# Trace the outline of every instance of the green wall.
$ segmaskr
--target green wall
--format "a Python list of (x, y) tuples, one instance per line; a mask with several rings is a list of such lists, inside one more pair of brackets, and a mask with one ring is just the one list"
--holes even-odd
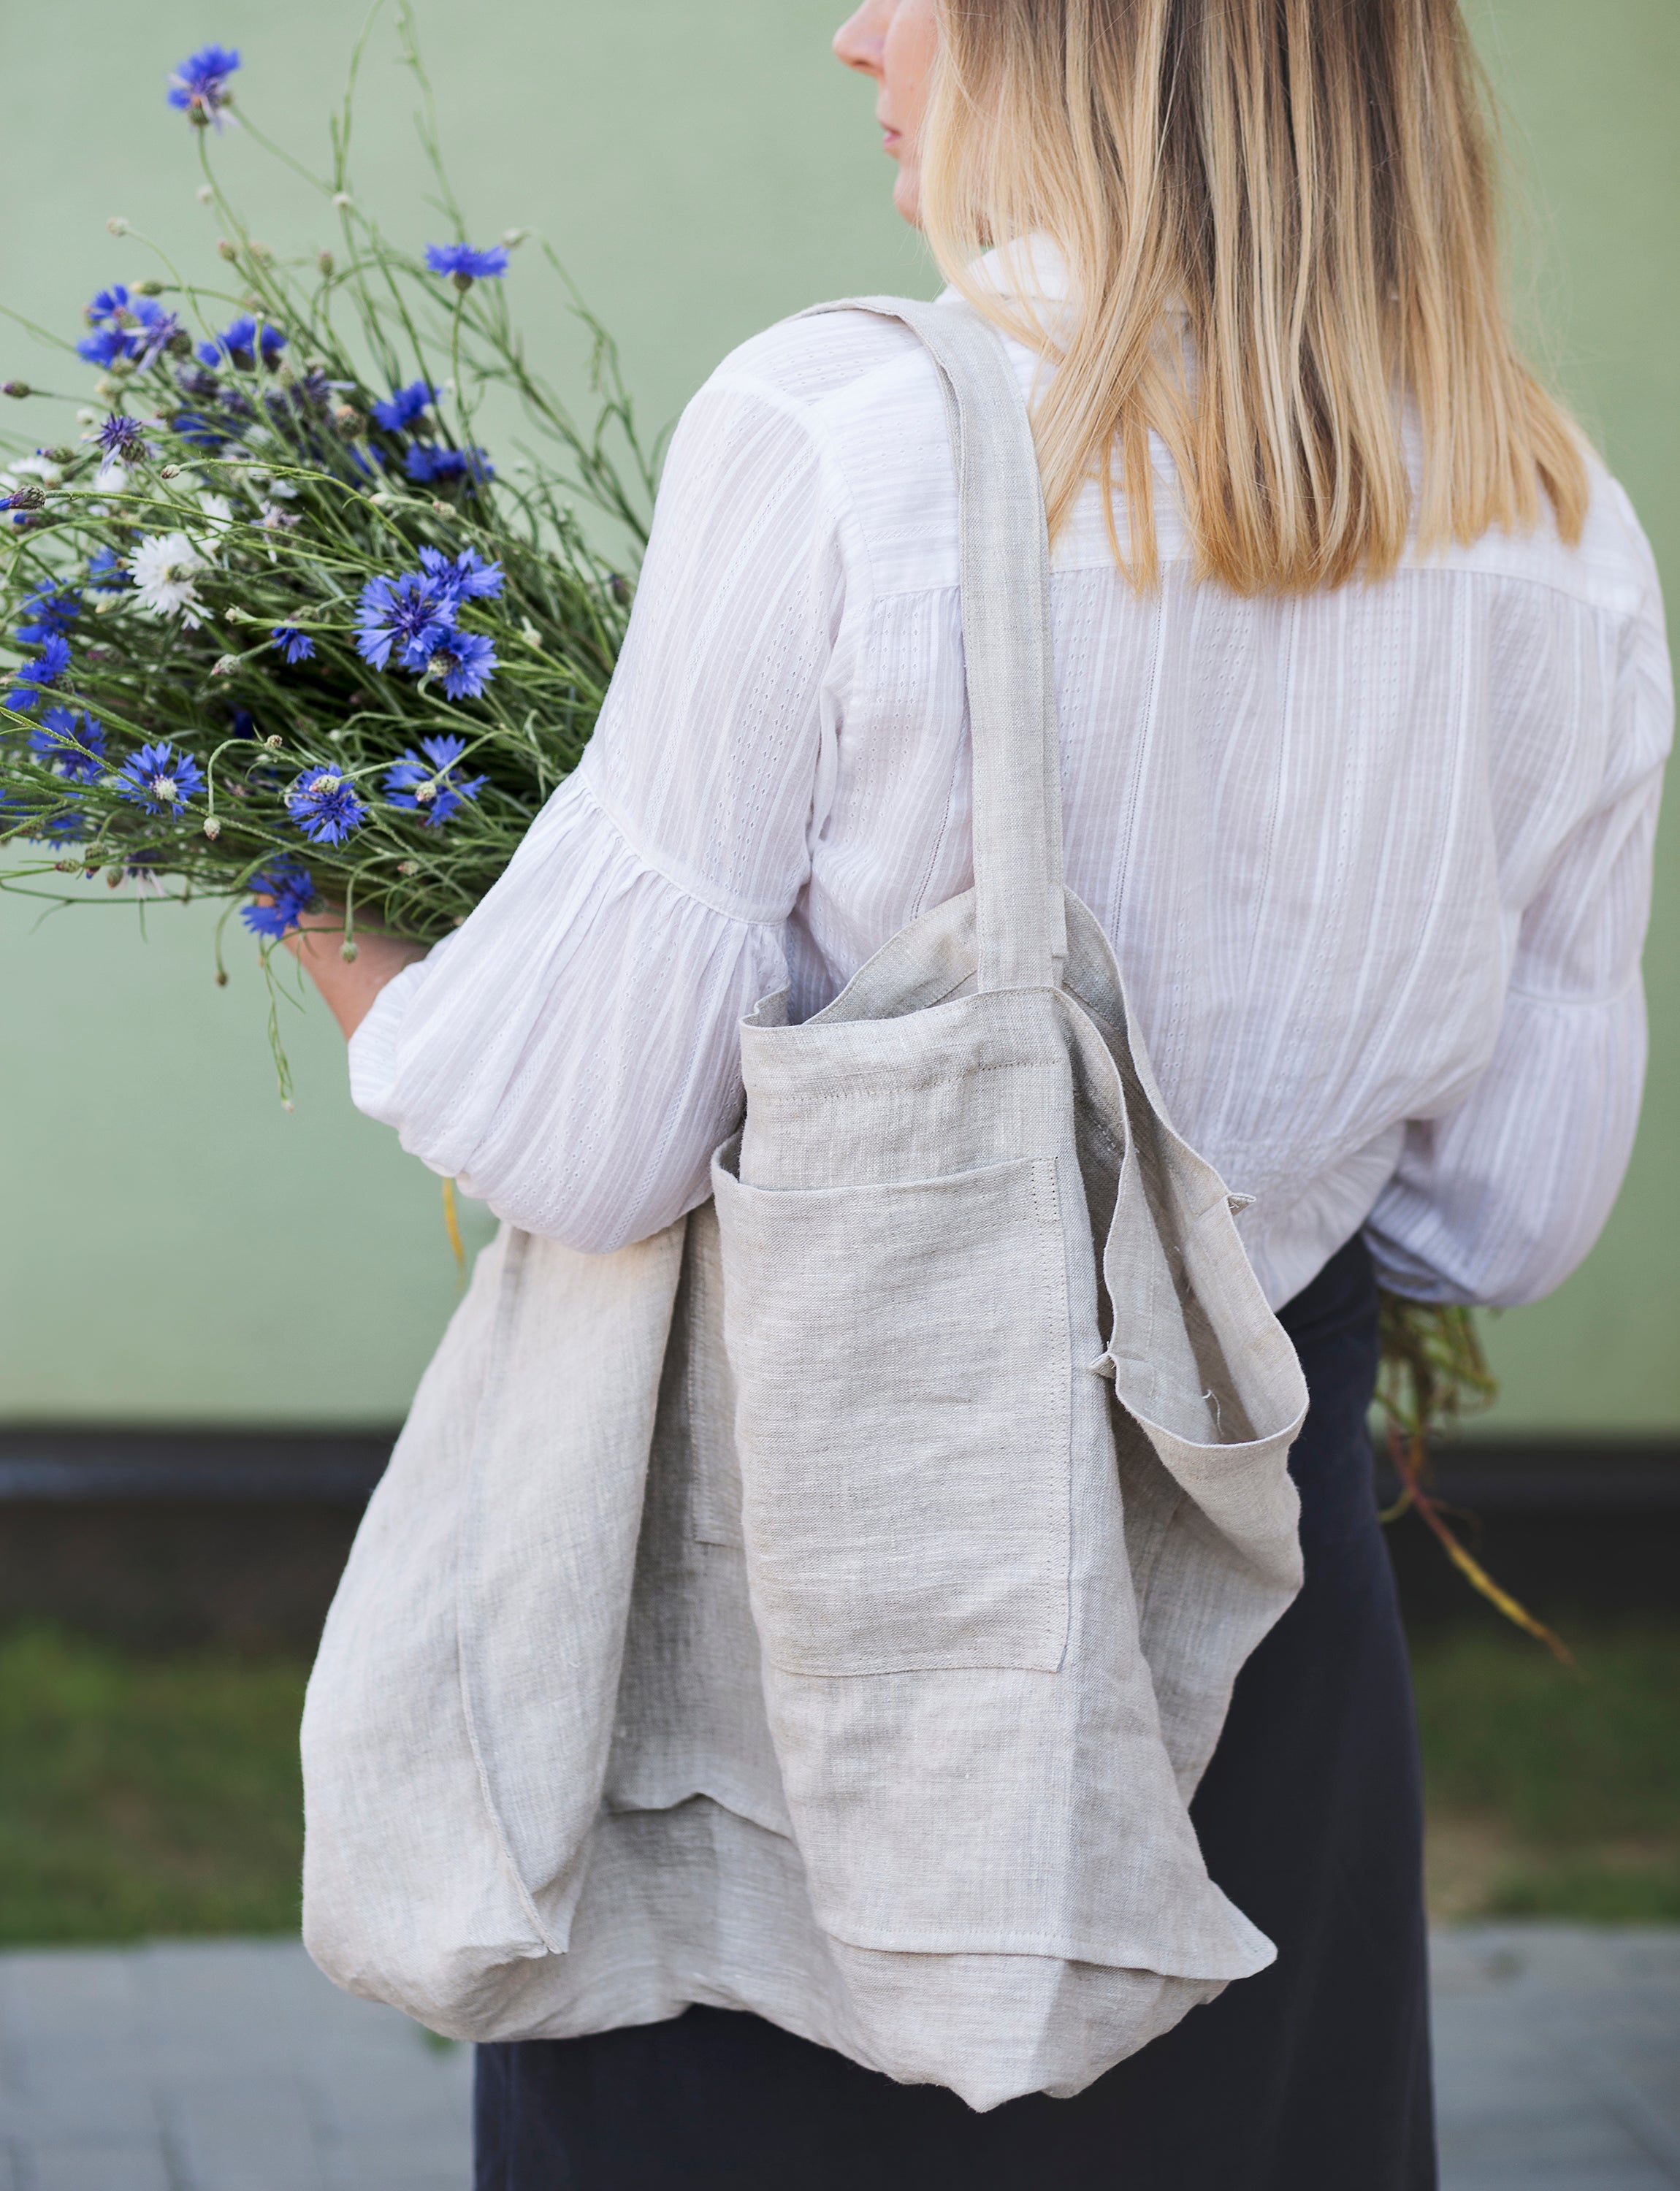
[[(209, 914), (154, 908), (145, 926), (116, 902), (47, 919), (24, 900), (0, 897), (0, 1139), (7, 1164), (0, 1275), (0, 1418), (351, 1422), (398, 1415), (455, 1297), (436, 1181), (349, 1106), (339, 1039), (318, 1006), (281, 1013), (298, 1084), (295, 1113), (280, 1110), (265, 1040), (269, 1005), (253, 952), (236, 942), (229, 987), (213, 986)], [(422, 0), (417, 9), (453, 164), (478, 232), (535, 225), (552, 236), (622, 345), (646, 419), (668, 417), (726, 349), (766, 322), (824, 294), (933, 286), (916, 245), (891, 217), (865, 87), (846, 79), (826, 52), (838, 0), (619, 0), (618, 6)], [(1676, 387), (1680, 320), (1672, 248), (1680, 10), (1666, 0), (1499, 0), (1477, 19), (1531, 184), (1528, 231), (1518, 246), (1558, 372), (1635, 497), (1667, 571), (1680, 571)], [(209, 37), (243, 48), (240, 100), (270, 133), (312, 154), (341, 77), (358, 15), (324, 0), (288, 6), (68, 0), (0, 15), (0, 77), (7, 89), (8, 189), (0, 233), (0, 299), (67, 332), (94, 286), (145, 270), (143, 247), (105, 233), (113, 212), (200, 266), (212, 242), (185, 127), (160, 95), (168, 65)], [(1672, 834), (1649, 966), (1654, 1026), (1652, 1080), (1635, 1170), (1601, 1248), (1555, 1300), (1495, 1323), (1505, 1427), (1680, 1428), (1680, 1349), (1673, 1342), (1680, 1165), (1669, 1133), (1680, 1068)], [(376, 30), (357, 124), (359, 191), (410, 242), (432, 233), (392, 38)], [(284, 249), (325, 235), (311, 199), (248, 139), (230, 132), (219, 159), (259, 235)], [(534, 347), (550, 358), (577, 355), (557, 300), (532, 258), (516, 259), (512, 287)], [(43, 376), (30, 340), (0, 326), (0, 375)]]

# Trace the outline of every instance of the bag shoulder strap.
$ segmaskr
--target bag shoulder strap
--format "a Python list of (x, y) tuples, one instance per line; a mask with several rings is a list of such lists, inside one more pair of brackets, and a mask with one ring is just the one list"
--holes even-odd
[(923, 341), (937, 368), (949, 426), (959, 490), (960, 607), (972, 751), (977, 987), (982, 991), (1058, 986), (1066, 949), (1060, 758), (1050, 629), (1049, 544), (1040, 477), (1026, 407), (999, 334), (967, 303), (868, 297), (817, 305), (812, 314), (857, 310), (900, 320)]

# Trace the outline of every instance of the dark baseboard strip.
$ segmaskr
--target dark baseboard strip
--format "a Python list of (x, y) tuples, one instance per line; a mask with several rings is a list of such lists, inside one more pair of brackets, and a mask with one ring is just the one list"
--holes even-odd
[(177, 1430), (28, 1426), (0, 1430), (0, 1503), (174, 1502), (364, 1505), (384, 1471), (396, 1437), (395, 1428), (367, 1431), (257, 1431), (186, 1428)]
[[(1609, 1437), (1595, 1441), (1489, 1437), (1446, 1442), (1432, 1448), (1432, 1487), (1441, 1500), (1487, 1512), (1622, 1513), (1680, 1511), (1680, 1440), (1637, 1440)], [(1385, 1459), (1379, 1467), (1380, 1495), (1389, 1504), (1400, 1488)]]
[[(0, 1429), (0, 1504), (135, 1501), (365, 1504), (388, 1461), (396, 1430), (337, 1431), (30, 1426)], [(1486, 1512), (1620, 1513), (1680, 1511), (1680, 1440), (1487, 1438), (1453, 1441), (1437, 1448), (1432, 1457), (1434, 1489), (1444, 1501)], [(1379, 1468), (1381, 1496), (1391, 1502), (1398, 1488), (1386, 1465)]]

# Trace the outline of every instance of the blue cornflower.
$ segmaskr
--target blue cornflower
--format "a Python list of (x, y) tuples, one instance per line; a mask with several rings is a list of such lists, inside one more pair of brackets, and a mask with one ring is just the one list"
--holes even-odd
[[(147, 298), (137, 299), (133, 309), (138, 328), (128, 338), (129, 352), (136, 367), (142, 369), (154, 363), (173, 347), (182, 335), (179, 317)], [(183, 337), (179, 345), (184, 353), (188, 344)]]
[(465, 451), (413, 443), (405, 452), (405, 469), (409, 480), (415, 484), (451, 483), (470, 477), (475, 481), (494, 479), (494, 469), (486, 451), (477, 447)]
[(379, 577), (367, 582), (362, 589), (357, 612), (359, 629), (356, 642), (358, 653), (374, 668), (384, 670), (395, 648), (399, 666), (414, 671), (423, 670), (450, 625), (453, 612), (453, 599), (440, 593), (430, 579), (412, 572), (393, 579)]
[(288, 624), (275, 627), (271, 632), (271, 640), (288, 666), (312, 658), (315, 653), (313, 640), (298, 628)]
[(88, 563), (88, 583), (95, 590), (105, 592), (119, 591), (132, 584), (132, 579), (116, 551), (109, 548), (100, 548), (89, 556)]
[(233, 436), (221, 423), (195, 412), (182, 411), (173, 415), (168, 423), (179, 438), (214, 453), (226, 447)]
[(282, 856), (250, 878), (248, 888), (273, 900), (269, 905), (249, 905), (242, 909), (242, 919), (253, 934), (280, 939), (295, 927), (316, 896), (310, 872), (299, 864)]
[(253, 368), (259, 351), (265, 365), (273, 366), (289, 339), (282, 330), (265, 322), (259, 331), (259, 322), (249, 315), (238, 317), (213, 339), (199, 344), (196, 356), (206, 367), (215, 367), (225, 359), (243, 372)]
[(126, 329), (133, 322), (129, 291), (121, 283), (97, 293), (86, 309), (84, 316), (94, 331), (75, 345), (82, 358), (103, 369), (128, 356), (130, 346)]
[(30, 732), (29, 745), (50, 765), (54, 773), (70, 781), (95, 782), (101, 774), (105, 750), (105, 734), (97, 720), (84, 713), (78, 718), (73, 710), (56, 707), (43, 715), (41, 726)]
[(367, 811), (350, 782), (330, 769), (316, 766), (305, 771), (285, 793), (285, 802), (293, 819), (307, 839), (314, 843), (339, 844), (364, 822)]
[(480, 697), (498, 664), (493, 641), (488, 637), (450, 628), (439, 638), (426, 666), (428, 674), (442, 676), (445, 696), (452, 701)]
[[(33, 841), (53, 840), (82, 837), (85, 833), (81, 816), (74, 811), (77, 795), (60, 788), (51, 796), (55, 811), (48, 812), (30, 798), (21, 798), (8, 789), (0, 789), (0, 839), (10, 834), (20, 834)], [(71, 811), (64, 811), (68, 801)]]
[(375, 402), (372, 407), (372, 415), (377, 424), (390, 431), (401, 431), (408, 427), (426, 411), (436, 399), (436, 391), (424, 380), (418, 380), (393, 392), (389, 399)]
[(64, 632), (81, 612), (81, 595), (75, 587), (53, 581), (26, 599), (21, 606), (22, 622), (16, 627), (16, 637), (26, 644), (40, 644), (54, 635)]
[(447, 592), (455, 601), (500, 595), (504, 573), (498, 563), (485, 561), (474, 549), (466, 549), (452, 559), (433, 547), (422, 546), (418, 553), (424, 570), (441, 592)]
[(180, 64), (169, 77), (168, 104), (185, 112), (196, 128), (212, 123), (220, 129), (224, 111), (233, 102), (226, 79), (242, 65), (239, 51), (210, 44), (202, 48)]
[(105, 462), (118, 460), (127, 463), (134, 463), (145, 454), (143, 430), (139, 421), (124, 414), (112, 413), (100, 428), (95, 438)]
[(129, 355), (129, 339), (122, 329), (114, 327), (99, 329), (78, 341), (75, 346), (77, 353), (83, 359), (103, 371)]
[(116, 787), (122, 795), (150, 814), (157, 815), (174, 811), (203, 789), (205, 781), (202, 769), (190, 755), (179, 752), (167, 742), (145, 744), (117, 771)]
[(457, 287), (464, 292), (476, 279), (504, 276), (510, 262), (508, 251), (499, 247), (479, 250), (462, 242), (452, 244), (427, 246), (424, 255), (427, 265), (434, 273), (451, 277)]
[(34, 709), (43, 691), (56, 684), (67, 670), (71, 657), (69, 645), (60, 633), (52, 633), (43, 640), (38, 659), (24, 664), (17, 674), (19, 682), (8, 697), (7, 704), (14, 710), (26, 711)]
[(441, 827), (465, 800), (475, 799), (486, 779), (482, 775), (467, 780), (458, 773), (457, 765), (465, 749), (465, 740), (456, 736), (441, 736), (421, 739), (419, 754), (407, 749), (385, 775), (383, 786), (391, 805), (421, 812), (428, 828)]
[(58, 810), (37, 824), (36, 834), (39, 839), (51, 842), (80, 841), (88, 834), (87, 819), (79, 794), (66, 790), (60, 792)]

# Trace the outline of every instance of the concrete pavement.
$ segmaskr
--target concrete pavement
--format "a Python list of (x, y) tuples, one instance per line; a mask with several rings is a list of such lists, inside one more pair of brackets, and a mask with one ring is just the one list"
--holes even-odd
[[(218, 1941), (103, 1950), (48, 1950), (0, 1955), (0, 2191), (468, 2191), (470, 2050), (442, 2046), (396, 2013), (337, 1993), (292, 1942)], [(1445, 2191), (1675, 2191), (1680, 2185), (1680, 1930), (1608, 1932), (1552, 1924), (1457, 1928), (1436, 1935), (1436, 2034)]]

